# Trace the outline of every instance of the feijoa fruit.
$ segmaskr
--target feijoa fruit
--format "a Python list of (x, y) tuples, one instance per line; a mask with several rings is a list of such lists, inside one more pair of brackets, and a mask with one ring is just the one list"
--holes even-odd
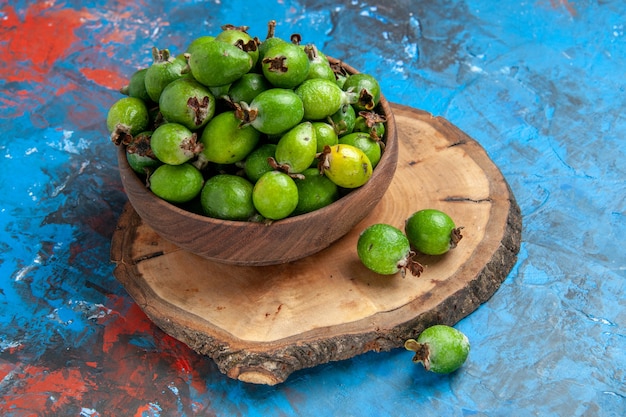
[(467, 336), (460, 331), (450, 326), (438, 324), (427, 328), (418, 336), (417, 340), (413, 339), (407, 340), (404, 345), (407, 350), (415, 352), (413, 359), (413, 363), (422, 363), (425, 369), (436, 373), (445, 374), (453, 372), (460, 368), (465, 362), (469, 354), (470, 348), (470, 344)]
[(253, 184), (245, 178), (236, 175), (226, 174), (219, 174), (213, 176), (206, 181), (202, 189), (200, 197), (203, 212), (210, 217), (227, 220), (245, 221), (251, 218), (256, 212), (252, 199)]
[(173, 203), (186, 203), (198, 196), (202, 189), (204, 180), (201, 172), (189, 163), (185, 163), (178, 165), (174, 165), (164, 164), (155, 169), (148, 179), (148, 184), (151, 191), (156, 195), (164, 200)]
[(365, 267), (381, 275), (390, 275), (400, 272), (404, 277), (407, 269), (414, 275), (419, 275), (421, 272), (421, 266), (413, 261), (414, 253), (411, 251), (409, 242), (403, 232), (397, 228), (388, 224), (382, 223), (378, 223), (369, 226), (360, 233), (357, 243), (357, 255)]
[(461, 228), (457, 228), (451, 217), (442, 211), (435, 209), (423, 209), (412, 214), (405, 222), (405, 232), (413, 248), (417, 251), (427, 255), (441, 255), (455, 247), (462, 237), (461, 232)]

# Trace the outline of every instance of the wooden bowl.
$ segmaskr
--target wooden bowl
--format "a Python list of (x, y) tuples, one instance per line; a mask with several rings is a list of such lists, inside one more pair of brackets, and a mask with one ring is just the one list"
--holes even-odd
[[(375, 207), (386, 191), (394, 175), (398, 157), (398, 145), (395, 121), (390, 105), (382, 94), (378, 111), (386, 117), (385, 150), (369, 181), (361, 187), (353, 190), (330, 205), (316, 211), (275, 221), (268, 225), (260, 223), (220, 220), (193, 213), (163, 200), (152, 193), (128, 164), (124, 146), (118, 146), (118, 164), (122, 182), (130, 202), (143, 221), (164, 238), (185, 250), (207, 259), (228, 264), (247, 266), (275, 265), (297, 260), (321, 251), (346, 234)], [(343, 64), (348, 72), (356, 73), (355, 69)]]

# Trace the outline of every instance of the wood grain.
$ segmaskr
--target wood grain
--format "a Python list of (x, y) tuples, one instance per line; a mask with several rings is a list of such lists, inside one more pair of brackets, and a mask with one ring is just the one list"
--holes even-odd
[[(424, 328), (435, 323), (454, 324), (492, 296), (516, 262), (521, 236), (521, 215), (508, 184), (480, 145), (446, 120), (412, 108), (392, 105), (398, 129), (399, 158), (395, 176), (388, 190), (374, 210), (347, 235), (322, 252), (291, 263), (267, 266), (233, 266), (204, 259), (183, 250), (165, 240), (144, 223), (129, 204), (125, 207), (112, 240), (111, 256), (116, 265), (115, 276), (151, 319), (166, 332), (187, 344), (196, 351), (212, 358), (225, 375), (247, 382), (272, 385), (282, 382), (294, 371), (327, 362), (346, 359), (369, 351), (383, 351), (401, 347), (406, 339), (417, 336)], [(425, 269), (421, 277), (381, 276), (367, 270), (358, 259), (355, 248), (359, 232), (370, 224), (384, 222), (401, 228), (408, 215), (422, 208), (438, 208), (448, 213), (463, 230), (464, 237), (456, 249), (441, 257), (420, 257)]]

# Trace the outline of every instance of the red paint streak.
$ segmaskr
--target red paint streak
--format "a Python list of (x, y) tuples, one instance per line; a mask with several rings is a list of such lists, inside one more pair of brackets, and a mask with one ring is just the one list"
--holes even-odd
[[(76, 49), (75, 45), (81, 40), (75, 32), (88, 20), (92, 20), (96, 18), (85, 10), (77, 10), (66, 8), (55, 8), (51, 2), (39, 2), (28, 6), (22, 19), (12, 6), (7, 6), (1, 10), (5, 17), (0, 22), (0, 56), (4, 57), (0, 66), (0, 77), (8, 82), (25, 82), (44, 83), (48, 81), (49, 74), (56, 62), (66, 57)], [(108, 68), (80, 68), (79, 70), (85, 78), (107, 88), (118, 89), (128, 82), (118, 71)], [(78, 88), (76, 84), (69, 79), (65, 84), (55, 89), (54, 94), (60, 95)], [(124, 34), (112, 35), (111, 39), (123, 38)]]
[(79, 370), (73, 368), (53, 369), (28, 365), (18, 371), (14, 371), (12, 378), (23, 381), (12, 385), (12, 391), (6, 396), (0, 407), (5, 412), (21, 410), (47, 410), (53, 413), (76, 401), (80, 402), (84, 394), (94, 387), (86, 380)]
[[(0, 115), (0, 117), (12, 118), (22, 116), (28, 109), (27, 102), (32, 106), (34, 102), (41, 104), (45, 101), (43, 98), (32, 91), (26, 90), (17, 90), (15, 91), (11, 91), (10, 94), (4, 95), (0, 95), (0, 107), (8, 111), (4, 114)], [(0, 65), (0, 74), (2, 69)], [(4, 94), (1, 91), (0, 94)]]
[(134, 39), (136, 36), (136, 32), (132, 30), (120, 28), (118, 21), (119, 22), (125, 22), (132, 21), (136, 12), (129, 12), (120, 12), (116, 13), (116, 18), (109, 23), (113, 26), (113, 30), (110, 32), (102, 35), (100, 41), (104, 44), (112, 43), (125, 44), (129, 42), (129, 39)]
[[(0, 68), (0, 76), (7, 81), (29, 81), (42, 82), (56, 61), (67, 55), (70, 48), (78, 39), (75, 32), (90, 15), (86, 12), (69, 9), (52, 9), (50, 2), (39, 2), (30, 5), (21, 20), (13, 7), (7, 6), (2, 11), (5, 17), (0, 22), (0, 53), (3, 58)], [(24, 64), (28, 64), (28, 71), (24, 71)]]
[(78, 90), (78, 86), (74, 83), (69, 82), (63, 86), (59, 86), (54, 92), (55, 96), (60, 96), (69, 92), (73, 91)]
[(124, 306), (127, 301), (123, 298), (115, 298), (112, 309), (115, 313), (115, 320), (107, 319), (103, 340), (103, 351), (107, 353), (125, 336), (131, 335), (137, 333), (151, 333), (154, 331), (152, 323), (135, 302), (131, 304), (126, 312)]
[[(201, 373), (205, 372), (210, 359), (194, 352), (185, 344), (162, 332), (146, 315), (135, 302), (129, 304), (127, 298), (111, 296), (107, 308), (115, 312), (99, 322), (104, 325), (103, 343), (102, 349), (105, 354), (104, 361), (115, 361), (115, 365), (110, 367), (105, 362), (102, 368), (107, 369), (111, 368), (111, 375), (104, 376), (107, 380), (126, 381), (118, 388), (131, 398), (149, 398), (150, 390), (154, 383), (161, 383), (163, 379), (170, 380), (174, 379), (184, 381), (192, 386), (197, 393), (206, 393), (206, 385)], [(132, 344), (132, 338), (149, 339), (154, 343), (154, 349), (146, 350)], [(139, 356), (141, 365), (137, 366), (137, 359), (129, 360)], [(116, 359), (121, 357), (130, 359), (121, 362)]]
[(81, 68), (80, 71), (86, 78), (102, 86), (107, 88), (116, 90), (122, 87), (128, 83), (128, 80), (117, 72), (113, 70), (107, 69), (101, 69)]
[[(4, 384), (0, 406), (0, 415), (67, 415), (70, 408), (82, 405), (87, 407), (108, 403), (108, 407), (115, 410), (125, 410), (126, 415), (134, 417), (162, 416), (163, 410), (175, 410), (181, 407), (187, 410), (194, 410), (195, 415), (211, 415), (209, 405), (193, 401), (194, 397), (207, 398), (206, 375), (216, 369), (209, 358), (197, 354), (184, 344), (165, 334), (153, 324), (139, 306), (127, 297), (110, 295), (103, 309), (106, 313), (98, 322), (102, 329), (102, 345), (94, 345), (80, 351), (82, 361), (79, 366), (73, 367), (63, 360), (57, 363), (55, 355), (45, 355), (46, 359), (35, 364), (13, 363), (0, 360), (0, 379)], [(180, 388), (177, 392), (169, 387)]]
[(139, 407), (134, 415), (134, 417), (157, 417), (161, 414), (160, 413), (152, 404), (147, 404)]
[(564, 7), (571, 16), (574, 17), (578, 14), (573, 4), (568, 0), (550, 0), (551, 6), (556, 9), (561, 8), (559, 7)]

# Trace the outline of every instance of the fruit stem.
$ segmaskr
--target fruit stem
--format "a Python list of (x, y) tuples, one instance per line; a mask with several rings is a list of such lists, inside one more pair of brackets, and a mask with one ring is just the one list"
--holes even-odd
[(270, 20), (268, 23), (268, 29), (266, 39), (269, 39), (274, 37), (275, 35), (276, 21), (274, 20)]
[(295, 173), (291, 172), (291, 166), (287, 163), (278, 163), (274, 157), (268, 157), (267, 160), (268, 163), (272, 169), (282, 172), (288, 175), (294, 179), (301, 179), (301, 180), (305, 179), (305, 176), (299, 173)]
[(209, 165), (209, 162), (203, 153), (199, 153), (196, 159), (191, 162), (191, 164), (199, 170), (202, 171)]
[(190, 74), (191, 72), (191, 68), (189, 64), (190, 55), (189, 53), (185, 53), (184, 52), (183, 57), (185, 61), (185, 65), (182, 69), (181, 67), (180, 74), (183, 75)]
[(304, 48), (304, 50), (308, 57), (310, 61), (315, 61), (319, 59), (319, 52), (317, 48), (314, 44), (307, 44)]
[(358, 97), (356, 93), (354, 92), (352, 88), (349, 89), (343, 92), (342, 97), (342, 104), (351, 104), (349, 105), (356, 104), (358, 101)]
[(430, 351), (428, 343), (420, 343), (413, 339), (408, 339), (404, 344), (405, 350), (416, 352), (412, 359), (413, 363), (421, 363), (428, 372), (430, 369)]
[(237, 26), (230, 24), (224, 24), (226, 25), (222, 25), (221, 28), (224, 31), (233, 30), (237, 30), (241, 32), (247, 33), (249, 29), (249, 26)]
[(290, 36), (290, 38), (291, 42), (296, 45), (300, 45), (301, 41), (302, 41), (302, 37), (300, 34), (296, 33), (295, 33)]

